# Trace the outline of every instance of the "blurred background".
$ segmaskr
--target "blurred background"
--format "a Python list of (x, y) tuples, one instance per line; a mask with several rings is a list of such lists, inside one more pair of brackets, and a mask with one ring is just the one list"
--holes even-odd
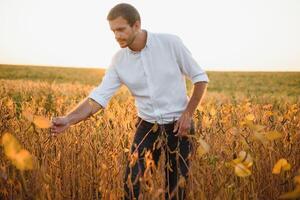
[[(151, 32), (158, 32), (175, 34), (182, 38), (185, 44), (202, 67), (209, 71), (300, 71), (300, 0), (254, 0), (250, 1), (240, 0), (213, 0), (209, 1), (199, 0), (174, 1), (170, 0), (161, 1), (157, 0), (145, 1), (132, 0), (126, 2), (135, 6), (141, 14), (143, 28)], [(108, 1), (90, 0), (0, 0), (0, 64), (12, 64), (53, 66), (106, 68), (110, 62), (112, 56), (119, 48), (109, 27), (106, 16), (109, 11), (113, 6), (121, 1), (112, 0)]]

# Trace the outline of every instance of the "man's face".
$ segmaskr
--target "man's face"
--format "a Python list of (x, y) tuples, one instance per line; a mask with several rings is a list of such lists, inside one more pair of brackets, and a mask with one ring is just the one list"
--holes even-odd
[(118, 17), (118, 18), (109, 21), (110, 28), (113, 32), (115, 36), (115, 38), (119, 44), (121, 48), (125, 48), (131, 45), (133, 42), (138, 32), (139, 25), (139, 21), (138, 21), (131, 27), (126, 20), (122, 17)]

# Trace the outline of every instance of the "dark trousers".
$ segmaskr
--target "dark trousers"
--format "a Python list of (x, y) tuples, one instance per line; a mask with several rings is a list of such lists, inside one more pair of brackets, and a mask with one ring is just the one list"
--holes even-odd
[[(188, 157), (192, 150), (192, 144), (188, 138), (189, 137), (178, 137), (174, 135), (178, 132), (173, 133), (175, 122), (173, 123), (163, 125), (159, 125), (157, 130), (153, 129), (154, 124), (148, 122), (143, 120), (139, 119), (137, 123), (137, 128), (131, 148), (131, 157), (129, 160), (126, 168), (124, 184), (125, 190), (125, 199), (138, 199), (140, 191), (140, 178), (143, 178), (145, 171), (149, 165), (149, 152), (150, 152), (156, 167), (163, 147), (165, 154), (165, 173), (166, 177), (165, 184), (166, 182), (165, 191), (165, 200), (170, 199), (174, 200), (181, 199), (185, 199), (185, 188), (182, 181), (188, 179), (189, 163)], [(194, 125), (192, 124), (190, 133), (194, 134)]]

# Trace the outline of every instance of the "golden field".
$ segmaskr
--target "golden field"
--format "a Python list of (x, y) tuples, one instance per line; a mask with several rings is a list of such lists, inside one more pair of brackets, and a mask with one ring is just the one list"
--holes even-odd
[[(136, 114), (133, 98), (125, 87), (122, 87), (112, 99), (107, 109), (76, 125), (57, 137), (50, 137), (48, 126), (43, 127), (44, 120), (57, 116), (64, 115), (88, 95), (92, 88), (99, 84), (104, 71), (96, 69), (80, 69), (7, 66), (3, 64), (0, 68), (0, 136), (1, 140), (0, 153), (0, 199), (123, 199), (123, 179), (126, 162), (134, 159), (129, 153), (131, 141), (135, 130)], [(249, 72), (208, 72), (210, 80), (206, 96), (194, 115), (196, 132), (190, 139), (194, 141), (195, 151), (191, 156), (190, 179), (178, 186), (186, 185), (189, 199), (287, 199), (300, 198), (300, 72), (285, 73)], [(164, 156), (162, 156), (157, 168), (143, 185), (143, 195), (140, 199), (163, 199), (164, 183)], [(188, 81), (188, 89), (190, 94), (192, 87)], [(31, 121), (29, 116), (34, 117)]]

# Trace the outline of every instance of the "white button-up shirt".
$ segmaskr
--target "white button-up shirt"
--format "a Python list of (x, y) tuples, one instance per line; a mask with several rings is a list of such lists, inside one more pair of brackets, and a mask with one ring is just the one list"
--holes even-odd
[(125, 84), (135, 98), (135, 102), (138, 112), (138, 116), (144, 120), (152, 123), (157, 122), (161, 124), (169, 123), (178, 119), (186, 108), (189, 100), (186, 89), (186, 85), (184, 76), (186, 76), (194, 83), (202, 81), (207, 82), (209, 81), (206, 73), (193, 58), (188, 50), (177, 36), (168, 34), (156, 34), (147, 32), (147, 38), (146, 45), (140, 52), (134, 52), (127, 47), (119, 50), (112, 59), (111, 63), (104, 76), (100, 85), (91, 92), (88, 97), (94, 100), (104, 107), (106, 107), (111, 97), (122, 84)]

